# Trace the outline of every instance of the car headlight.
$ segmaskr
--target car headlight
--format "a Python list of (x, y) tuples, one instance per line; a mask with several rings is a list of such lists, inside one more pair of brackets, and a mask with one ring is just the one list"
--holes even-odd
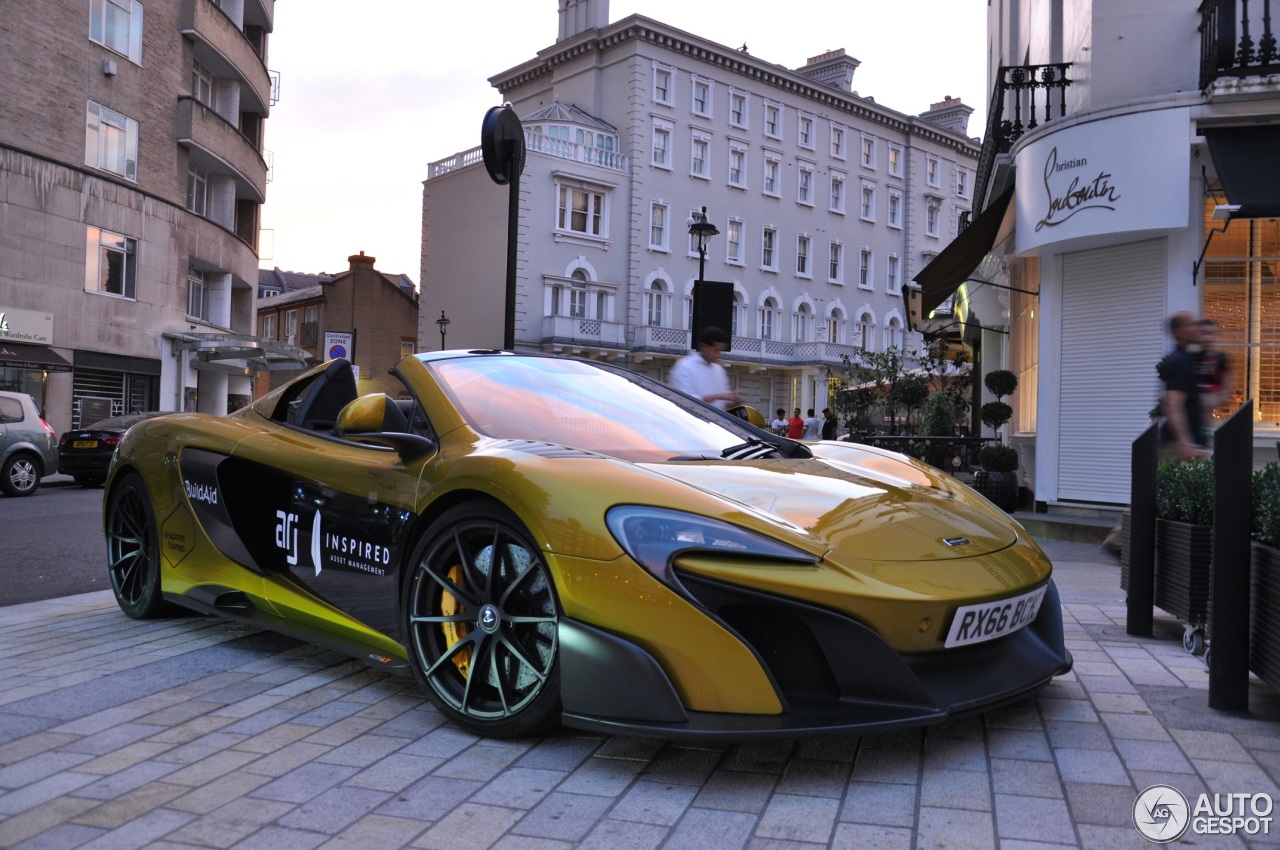
[(692, 552), (730, 556), (737, 559), (800, 565), (810, 565), (818, 561), (815, 556), (751, 531), (743, 529), (722, 521), (674, 510), (643, 506), (624, 505), (611, 508), (606, 515), (606, 522), (614, 537), (631, 558), (664, 583), (674, 585), (678, 584), (671, 573), (671, 565), (678, 554)]

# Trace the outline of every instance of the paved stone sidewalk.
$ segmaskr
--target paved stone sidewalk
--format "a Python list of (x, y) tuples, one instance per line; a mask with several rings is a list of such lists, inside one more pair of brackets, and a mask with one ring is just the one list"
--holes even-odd
[[(1135, 794), (1153, 784), (1171, 784), (1193, 801), (1200, 792), (1276, 795), (1280, 774), (1280, 696), (1254, 679), (1248, 716), (1207, 709), (1208, 676), (1200, 660), (1182, 651), (1179, 624), (1158, 615), (1156, 638), (1128, 638), (1117, 566), (1090, 545), (1048, 542), (1062, 593), (1075, 670), (1025, 701), (1000, 711), (923, 730), (857, 738), (703, 747), (562, 731), (540, 740), (481, 740), (447, 725), (409, 680), (386, 676), (347, 658), (252, 629), (201, 616), (141, 624), (124, 618), (107, 592), (0, 608), (0, 848), (100, 848), (489, 848), (911, 848), (1150, 847), (1131, 824)], [(1280, 847), (1280, 837), (1191, 836), (1179, 843), (1212, 847)]]

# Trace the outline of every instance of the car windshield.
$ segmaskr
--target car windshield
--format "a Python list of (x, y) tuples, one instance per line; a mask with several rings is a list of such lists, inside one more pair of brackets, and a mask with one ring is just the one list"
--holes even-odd
[(728, 415), (723, 417), (665, 386), (635, 374), (586, 362), (566, 359), (499, 355), (430, 361), (429, 365), (473, 429), (489, 437), (550, 442), (634, 461), (700, 457), (719, 458), (725, 450), (758, 438), (758, 433)]

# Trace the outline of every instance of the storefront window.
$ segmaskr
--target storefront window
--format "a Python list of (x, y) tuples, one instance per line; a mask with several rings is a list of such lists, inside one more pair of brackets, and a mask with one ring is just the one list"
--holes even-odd
[(0, 390), (25, 393), (33, 397), (43, 412), (45, 407), (44, 400), (44, 373), (39, 370), (29, 370), (6, 367), (0, 367)]
[(1218, 347), (1227, 354), (1229, 362), (1229, 396), (1224, 404), (1213, 411), (1215, 419), (1227, 418), (1246, 400), (1254, 401), (1254, 421), (1264, 426), (1280, 427), (1280, 281), (1280, 221), (1244, 219), (1231, 221), (1223, 231), (1221, 222), (1210, 220), (1216, 202), (1211, 198), (1206, 204), (1204, 219), (1205, 238), (1213, 237), (1207, 248), (1202, 275), (1204, 290), (1204, 316), (1218, 324)]

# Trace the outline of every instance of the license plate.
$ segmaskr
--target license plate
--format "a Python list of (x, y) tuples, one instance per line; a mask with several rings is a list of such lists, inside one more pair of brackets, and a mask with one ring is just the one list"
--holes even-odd
[(98, 445), (98, 441), (94, 440), (81, 440), (73, 442), (73, 448), (78, 449), (85, 449), (96, 448)]
[(945, 642), (947, 648), (983, 642), (1007, 635), (1034, 621), (1046, 591), (1046, 586), (1031, 592), (1015, 597), (994, 602), (965, 606), (958, 609)]

